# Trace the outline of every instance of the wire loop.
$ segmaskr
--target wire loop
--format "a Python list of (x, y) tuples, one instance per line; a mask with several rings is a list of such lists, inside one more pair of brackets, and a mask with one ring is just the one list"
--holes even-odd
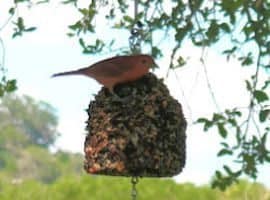
[(134, 0), (134, 23), (130, 31), (131, 35), (129, 38), (129, 45), (132, 52), (132, 53), (137, 54), (139, 54), (141, 51), (141, 42), (143, 39), (143, 24), (138, 19), (138, 0)]

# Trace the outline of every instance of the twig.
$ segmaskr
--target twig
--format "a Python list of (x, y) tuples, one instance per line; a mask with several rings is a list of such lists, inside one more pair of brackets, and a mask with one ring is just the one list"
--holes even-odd
[[(189, 104), (185, 95), (185, 93), (182, 87), (180, 87), (181, 95), (182, 95), (186, 105), (189, 113), (190, 113), (190, 120), (193, 121), (192, 118), (192, 113), (191, 108)], [(179, 83), (181, 83), (180, 80), (180, 79), (178, 75), (175, 70), (173, 70), (176, 78)]]
[(172, 69), (173, 65), (173, 60), (175, 56), (176, 52), (180, 46), (179, 42), (173, 49), (172, 52), (171, 56), (170, 61), (169, 67), (166, 74), (166, 77), (168, 77), (170, 69)]
[(254, 120), (254, 115), (252, 115), (252, 120), (258, 134), (261, 139), (261, 137), (260, 130), (258, 125), (255, 119)]
[[(255, 40), (258, 47), (258, 52), (259, 50), (258, 57), (256, 65), (256, 70), (253, 79), (253, 83), (250, 95), (250, 103), (249, 107), (248, 116), (246, 121), (247, 123), (246, 128), (244, 132), (244, 135), (247, 135), (249, 128), (250, 120), (252, 116), (254, 108), (254, 101), (253, 103), (254, 95), (254, 91), (255, 91), (257, 86), (259, 73), (261, 61), (262, 50), (260, 45), (256, 38), (257, 34), (258, 34), (256, 29), (254, 30), (255, 36)], [(244, 10), (247, 16), (249, 22), (250, 21), (252, 24), (253, 20), (251, 16), (251, 13), (249, 12), (248, 7), (244, 7), (246, 8)], [(259, 15), (258, 13), (257, 18), (259, 21)]]
[[(204, 54), (206, 46), (207, 45), (203, 44), (202, 53), (201, 51), (200, 61), (202, 64), (204, 72), (205, 75), (208, 88), (209, 91), (213, 101), (219, 113), (220, 111), (221, 113), (221, 110), (218, 104), (212, 88), (208, 74), (207, 68), (205, 63), (204, 60)], [(197, 17), (197, 15), (195, 15), (195, 20), (200, 31), (201, 35), (203, 41), (205, 41), (205, 37), (203, 33), (202, 32), (201, 33), (202, 29), (200, 25), (199, 21)]]
[[(5, 76), (6, 71), (5, 64), (5, 57), (6, 51), (3, 39), (0, 36), (0, 40), (2, 51), (2, 57), (0, 63), (0, 71), (2, 71), (2, 75)], [(18, 16), (18, 7), (16, 3), (15, 2), (14, 8), (14, 12), (11, 14), (10, 15), (7, 19), (2, 25), (0, 28), (0, 32), (3, 31), (4, 28), (9, 24), (11, 20), (14, 16), (16, 13)]]
[(8, 18), (0, 28), (0, 31), (2, 31), (9, 23), (12, 18), (13, 18), (14, 14), (12, 16), (11, 14)]
[(256, 71), (253, 79), (253, 83), (251, 92), (250, 97), (250, 103), (249, 107), (248, 116), (246, 122), (247, 124), (244, 132), (244, 136), (245, 134), (246, 136), (249, 129), (250, 120), (252, 116), (254, 108), (254, 101), (253, 103), (254, 96), (254, 92), (256, 89), (257, 84), (258, 80), (260, 65), (261, 54), (261, 50), (259, 46), (259, 53), (256, 66)]
[(208, 71), (206, 65), (204, 61), (203, 52), (202, 53), (202, 57), (201, 55), (200, 61), (202, 64), (205, 76), (208, 89), (213, 101), (213, 102), (215, 105), (219, 113), (220, 111), (221, 113), (221, 110), (219, 106), (212, 88), (208, 74)]
[(5, 46), (3, 41), (1, 37), (0, 38), (0, 42), (2, 50), (2, 57), (0, 63), (0, 72), (1, 70), (4, 76), (5, 73), (5, 67), (4, 69), (5, 63)]

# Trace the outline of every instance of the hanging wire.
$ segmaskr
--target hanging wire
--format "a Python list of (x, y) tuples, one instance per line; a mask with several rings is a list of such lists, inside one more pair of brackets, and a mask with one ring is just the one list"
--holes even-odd
[(132, 186), (131, 195), (132, 200), (136, 200), (137, 198), (138, 193), (136, 187), (136, 183), (137, 185), (139, 181), (138, 177), (134, 176), (136, 177), (133, 176), (131, 179)]
[[(138, 19), (138, 0), (134, 0), (134, 23), (130, 31), (131, 35), (129, 38), (129, 45), (131, 50), (133, 54), (137, 54), (141, 52), (141, 42), (143, 38), (143, 28), (142, 30), (143, 25)], [(137, 176), (132, 176), (131, 181), (132, 186), (131, 195), (132, 200), (136, 200), (137, 198), (138, 193), (136, 187), (136, 186), (139, 180)]]
[(134, 19), (136, 20), (138, 13), (138, 0), (134, 0)]
[(131, 50), (133, 54), (137, 54), (141, 52), (141, 42), (143, 38), (143, 28), (142, 30), (143, 25), (138, 19), (138, 9), (139, 3), (138, 5), (138, 0), (134, 0), (134, 23), (130, 31), (131, 35), (129, 38), (129, 45)]

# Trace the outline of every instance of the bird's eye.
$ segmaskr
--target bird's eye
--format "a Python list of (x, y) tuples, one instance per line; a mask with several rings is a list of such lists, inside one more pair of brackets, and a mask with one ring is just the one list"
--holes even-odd
[(147, 62), (146, 59), (143, 59), (142, 62), (144, 64)]

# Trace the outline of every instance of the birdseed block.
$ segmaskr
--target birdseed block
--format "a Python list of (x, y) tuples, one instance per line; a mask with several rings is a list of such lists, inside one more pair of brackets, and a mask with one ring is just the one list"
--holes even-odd
[(86, 137), (84, 148), (85, 156), (84, 168), (87, 173), (108, 175), (123, 176), (156, 177), (169, 177), (179, 174), (182, 170), (185, 164), (186, 152), (185, 153), (186, 129), (186, 121), (183, 114), (181, 105), (170, 95), (168, 90), (161, 79), (158, 79), (153, 73), (149, 73), (136, 81), (117, 85), (114, 89), (115, 94), (111, 94), (108, 90), (104, 88), (95, 96), (95, 100), (91, 101), (87, 111), (89, 116), (86, 129), (88, 133)]

